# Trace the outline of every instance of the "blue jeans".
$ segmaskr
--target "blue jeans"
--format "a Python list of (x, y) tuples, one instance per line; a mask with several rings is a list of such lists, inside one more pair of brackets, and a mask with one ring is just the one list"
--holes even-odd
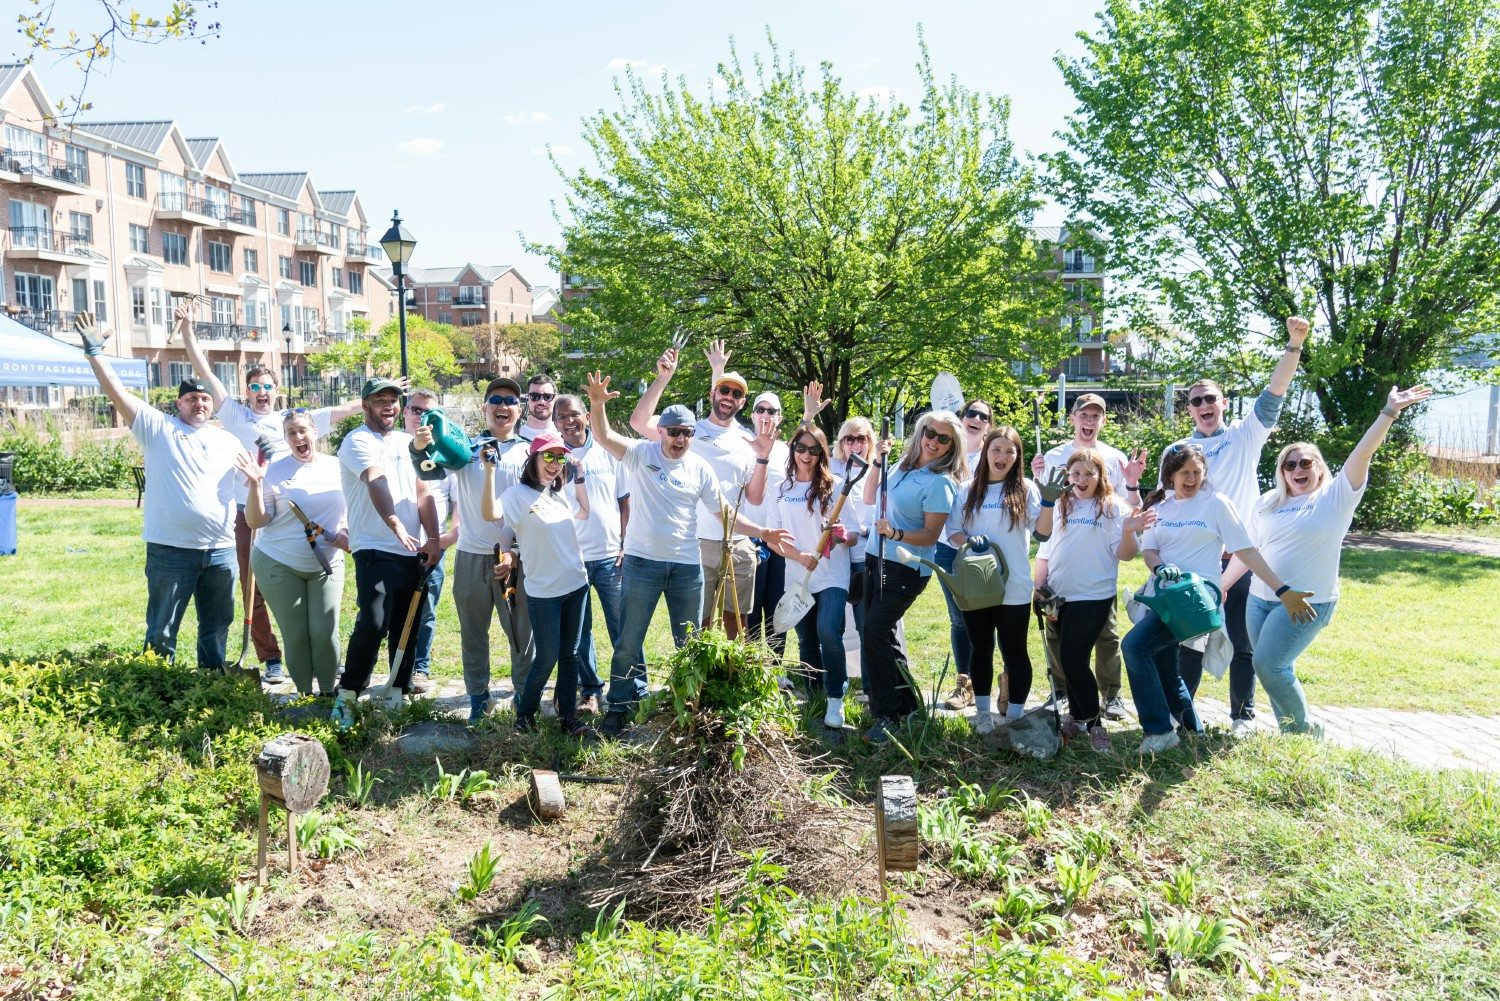
[(428, 576), (428, 597), (419, 612), (419, 616), (415, 631), (415, 657), (413, 673), (430, 674), (430, 652), (434, 634), (436, 614), (435, 607), (440, 598), (446, 577), (445, 564), (446, 552), (444, 551)]
[[(956, 604), (948, 588), (940, 585), (947, 608), (950, 625), (950, 645), (953, 655), (956, 673), (966, 676), (970, 675), (972, 648), (963, 614)], [(952, 571), (958, 552), (955, 548), (940, 542), (936, 547), (936, 564), (947, 573)]]
[(1282, 732), (1306, 733), (1308, 728), (1306, 697), (1295, 673), (1295, 660), (1332, 619), (1337, 601), (1310, 603), (1318, 617), (1311, 623), (1299, 624), (1292, 621), (1279, 600), (1265, 600), (1250, 594), (1246, 608), (1246, 626), (1254, 648), (1253, 661), (1255, 674), (1265, 688)]
[(1126, 634), (1121, 647), (1125, 662), (1132, 696), (1144, 733), (1148, 735), (1167, 733), (1173, 730), (1175, 716), (1186, 730), (1197, 732), (1202, 730), (1190, 693), (1179, 672), (1178, 663), (1179, 640), (1154, 612), (1148, 610), (1143, 618)]
[(796, 624), (795, 630), (798, 637), (801, 660), (810, 670), (809, 684), (815, 684), (820, 676), (827, 698), (843, 698), (847, 682), (846, 652), (843, 637), (845, 624), (846, 588), (829, 587), (813, 594), (814, 608)]
[(636, 703), (647, 694), (644, 640), (659, 599), (665, 596), (674, 643), (680, 648), (686, 641), (689, 626), (696, 625), (701, 610), (703, 575), (702, 565), (665, 562), (627, 555), (623, 561), (620, 639), (613, 652), (608, 699), (610, 711), (633, 712)]
[[(612, 648), (618, 647), (621, 628), (621, 568), (616, 566), (614, 558), (606, 558), (584, 563), (588, 579), (598, 597)], [(585, 601), (583, 636), (580, 651), (581, 667), (579, 671), (580, 697), (599, 696), (604, 693), (604, 685), (597, 672), (597, 658), (592, 629), (592, 601)]]
[[(1247, 572), (1223, 595), (1223, 613), (1224, 625), (1234, 651), (1228, 670), (1231, 720), (1253, 719), (1256, 672), (1253, 666), (1252, 637), (1246, 626), (1246, 610), (1252, 574)], [(1202, 680), (1202, 653), (1183, 646), (1179, 652), (1179, 671), (1194, 698)], [(1226, 568), (1229, 560), (1225, 558), (1221, 564)]]
[(528, 597), (536, 653), (527, 673), (524, 689), (517, 699), (517, 718), (532, 719), (536, 714), (544, 686), (556, 665), (558, 674), (554, 697), (559, 718), (565, 720), (574, 717), (577, 703), (577, 686), (580, 663), (579, 648), (583, 633), (584, 611), (588, 604), (589, 589), (587, 583), (568, 594), (553, 598)]
[(236, 550), (233, 546), (207, 550), (189, 549), (147, 542), (145, 568), (148, 590), (144, 649), (156, 652), (170, 661), (174, 659), (178, 632), (190, 598), (193, 602), (198, 619), (197, 666), (200, 670), (221, 670), (225, 664), (228, 629), (234, 618), (234, 593), (237, 576)]

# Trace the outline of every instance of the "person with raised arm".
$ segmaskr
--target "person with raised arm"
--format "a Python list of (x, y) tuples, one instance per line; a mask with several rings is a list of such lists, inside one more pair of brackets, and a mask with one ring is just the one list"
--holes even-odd
[[(706, 505), (717, 511), (733, 510), (710, 466), (691, 451), (697, 422), (690, 408), (679, 404), (668, 406), (650, 428), (659, 432), (659, 440), (632, 440), (616, 434), (609, 424), (605, 405), (620, 394), (609, 389), (610, 378), (596, 371), (587, 380), (595, 442), (618, 461), (629, 479), (634, 515), (625, 539), (621, 589), (623, 595), (620, 640), (613, 653), (608, 699), (610, 705), (598, 731), (605, 737), (619, 736), (646, 689), (644, 639), (657, 605), (665, 597), (674, 641), (679, 647), (686, 642), (689, 627), (699, 621), (704, 576), (696, 533), (698, 507)], [(781, 547), (791, 539), (786, 531), (756, 525), (740, 514), (731, 527)]]
[(236, 464), (243, 451), (233, 435), (209, 423), (214, 400), (207, 384), (190, 378), (180, 384), (175, 416), (166, 415), (130, 393), (101, 354), (110, 332), (99, 329), (91, 313), (80, 312), (73, 323), (96, 379), (141, 447), (145, 465), (143, 536), (146, 546), (147, 607), (144, 649), (174, 660), (178, 631), (190, 599), (198, 620), (197, 666), (200, 671), (224, 670), (228, 629), (234, 617), (236, 488), (239, 483)]
[[(427, 595), (413, 629), (416, 649), (412, 678), (413, 694), (425, 694), (431, 690), (430, 661), (436, 626), (436, 608), (441, 598), (446, 580), (445, 558), (447, 550), (455, 545), (458, 534), (458, 514), (453, 503), (453, 488), (456, 480), (455, 471), (447, 471), (441, 478), (426, 481), (434, 504), (439, 532), (439, 557), (428, 570)], [(421, 423), (424, 415), (439, 406), (440, 398), (436, 390), (416, 387), (407, 394), (402, 414), (404, 431), (413, 436), (413, 447), (420, 451), (427, 449), (432, 443), (432, 430)]]

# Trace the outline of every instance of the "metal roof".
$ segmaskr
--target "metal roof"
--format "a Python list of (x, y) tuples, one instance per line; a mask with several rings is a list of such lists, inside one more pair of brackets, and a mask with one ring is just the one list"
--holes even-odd
[(1066, 234), (1066, 227), (1058, 226), (1041, 226), (1032, 228), (1032, 234), (1038, 239), (1056, 244), (1064, 241)]
[(351, 209), (356, 192), (352, 190), (344, 191), (319, 191), (319, 198), (325, 210), (340, 215), (347, 215)]
[(26, 72), (26, 64), (20, 63), (13, 63), (0, 65), (0, 95), (7, 93), (15, 83)]
[(187, 138), (185, 141), (197, 167), (204, 168), (213, 154), (215, 148), (219, 141), (217, 137), (209, 137), (207, 138)]
[(241, 182), (289, 199), (295, 199), (309, 176), (306, 172), (279, 172), (263, 173), (243, 172), (238, 175)]
[(76, 123), (74, 127), (78, 130), (145, 153), (154, 154), (159, 150), (173, 127), (173, 121), (102, 122)]

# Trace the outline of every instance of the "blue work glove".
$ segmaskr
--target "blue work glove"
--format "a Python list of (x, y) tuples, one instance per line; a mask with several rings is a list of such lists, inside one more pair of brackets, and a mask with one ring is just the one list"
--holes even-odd
[(103, 354), (104, 346), (110, 335), (106, 333), (99, 332), (94, 315), (85, 311), (75, 315), (74, 328), (82, 340), (84, 354), (91, 356)]
[(1174, 582), (1180, 580), (1183, 575), (1183, 571), (1178, 567), (1174, 565), (1165, 563), (1158, 566), (1154, 572), (1157, 577), (1163, 581), (1170, 582)]
[(981, 553), (988, 551), (991, 545), (990, 540), (986, 537), (981, 535), (969, 536), (967, 543), (968, 548)]

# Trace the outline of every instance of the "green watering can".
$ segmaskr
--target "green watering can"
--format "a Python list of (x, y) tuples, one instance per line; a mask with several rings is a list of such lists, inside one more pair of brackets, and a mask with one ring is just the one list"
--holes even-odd
[(970, 611), (999, 606), (1003, 600), (1009, 570), (997, 547), (983, 536), (973, 536), (968, 539), (956, 555), (952, 571), (945, 571), (931, 561), (918, 556), (902, 547), (897, 547), (898, 558), (904, 563), (921, 563), (931, 568), (961, 611)]
[(432, 429), (434, 443), (425, 449), (413, 449), (413, 456), (419, 478), (426, 480), (440, 480), (444, 478), (446, 469), (462, 469), (468, 465), (472, 456), (472, 446), (468, 437), (459, 425), (448, 420), (441, 409), (433, 408), (422, 415), (421, 424)]
[(1184, 572), (1179, 580), (1172, 582), (1157, 581), (1154, 595), (1139, 593), (1135, 596), (1138, 601), (1154, 612), (1180, 642), (1185, 642), (1218, 629), (1223, 626), (1222, 605), (1222, 592), (1218, 586), (1191, 572)]

